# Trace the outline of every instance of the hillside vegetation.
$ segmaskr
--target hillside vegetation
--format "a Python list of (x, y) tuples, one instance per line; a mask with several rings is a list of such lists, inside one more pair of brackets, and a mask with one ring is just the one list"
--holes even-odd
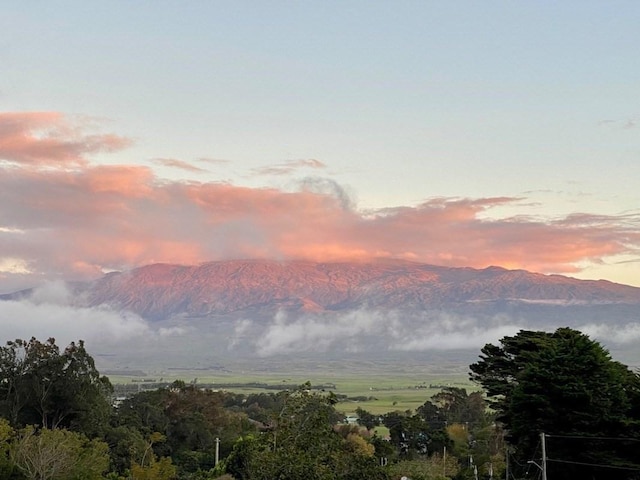
[(207, 388), (178, 381), (118, 398), (108, 378), (100, 375), (82, 340), (62, 349), (52, 340), (14, 340), (0, 348), (0, 478), (19, 480), (134, 480), (143, 479), (210, 480), (218, 478), (242, 480), (373, 479), (420, 479), (529, 478), (544, 469), (549, 478), (579, 478), (627, 480), (640, 479), (640, 460), (636, 452), (640, 441), (640, 376), (613, 359), (602, 346), (575, 329), (563, 328), (554, 332), (524, 331), (483, 348), (479, 360), (470, 366), (472, 379), (482, 390), (443, 385), (437, 392), (421, 389), (425, 396), (414, 408), (375, 410), (366, 403), (350, 404), (349, 417), (345, 417), (346, 396), (331, 391), (331, 384), (313, 385), (309, 382), (287, 388), (240, 393)]

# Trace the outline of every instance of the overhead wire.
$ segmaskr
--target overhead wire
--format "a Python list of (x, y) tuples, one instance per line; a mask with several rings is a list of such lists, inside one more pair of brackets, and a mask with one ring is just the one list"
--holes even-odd
[(576, 435), (566, 435), (548, 434), (544, 434), (548, 438), (553, 438), (576, 439), (603, 440), (607, 441), (611, 440), (612, 441), (621, 441), (640, 442), (640, 439), (628, 437), (604, 437), (598, 436)]
[(640, 466), (635, 468), (629, 467), (610, 465), (592, 463), (575, 461), (546, 458), (546, 462), (552, 462), (578, 465), (598, 467), (604, 468), (624, 470), (631, 471), (640, 471)]
[[(545, 434), (545, 438), (556, 438), (570, 440), (574, 439), (577, 440), (617, 441), (626, 442), (640, 442), (640, 439), (627, 437), (587, 436), (589, 435), (572, 435), (550, 434)], [(640, 471), (640, 465), (634, 467), (606, 464), (557, 459), (547, 457), (545, 461), (550, 462), (569, 464), (595, 467), (631, 471)]]

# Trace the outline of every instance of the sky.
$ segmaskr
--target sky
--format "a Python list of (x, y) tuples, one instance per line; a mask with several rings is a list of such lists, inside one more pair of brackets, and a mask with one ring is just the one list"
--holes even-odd
[(299, 1), (4, 2), (0, 23), (0, 293), (62, 280), (85, 280), (155, 262), (190, 264), (236, 258), (308, 259), (326, 261), (390, 257), (448, 266), (482, 268), (493, 265), (640, 286), (640, 13), (639, 2)]

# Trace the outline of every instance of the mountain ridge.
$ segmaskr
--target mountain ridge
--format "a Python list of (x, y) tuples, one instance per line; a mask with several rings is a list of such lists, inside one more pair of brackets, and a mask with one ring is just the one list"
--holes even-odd
[[(303, 364), (312, 369), (330, 360), (350, 365), (364, 361), (386, 368), (403, 369), (408, 364), (456, 363), (464, 366), (483, 345), (523, 329), (551, 331), (559, 327), (576, 328), (608, 343), (627, 363), (640, 364), (637, 345), (640, 338), (640, 288), (601, 280), (587, 280), (494, 267), (481, 269), (444, 267), (401, 260), (342, 262), (235, 260), (203, 263), (198, 265), (153, 264), (122, 272), (111, 272), (93, 281), (46, 285), (41, 288), (0, 295), (0, 300), (19, 301), (25, 309), (8, 304), (8, 311), (44, 313), (51, 304), (55, 315), (65, 314), (80, 320), (89, 331), (100, 331), (98, 340), (105, 365), (116, 368), (133, 365), (138, 367), (223, 365), (231, 369), (266, 371)], [(47, 323), (48, 335), (58, 335), (56, 325)], [(114, 344), (110, 330), (122, 333)], [(105, 326), (91, 324), (109, 318)]]
[[(315, 262), (300, 260), (279, 261), (250, 259), (207, 262), (193, 266), (164, 263), (151, 264), (123, 272), (111, 272), (92, 282), (77, 284), (74, 289), (88, 306), (107, 304), (116, 308), (130, 310), (146, 318), (165, 319), (174, 316), (194, 316), (221, 315), (243, 311), (267, 309), (305, 312), (338, 311), (362, 308), (409, 310), (439, 309), (454, 305), (502, 301), (559, 304), (640, 304), (640, 288), (601, 280), (581, 280), (560, 275), (548, 275), (493, 266), (482, 269), (466, 267), (445, 267), (401, 260), (379, 260), (364, 262)], [(4, 300), (15, 298), (16, 294), (1, 295)]]

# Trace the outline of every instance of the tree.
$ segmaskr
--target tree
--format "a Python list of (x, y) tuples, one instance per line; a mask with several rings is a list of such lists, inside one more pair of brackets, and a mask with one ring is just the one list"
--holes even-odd
[(108, 447), (104, 442), (97, 440), (90, 440), (82, 434), (62, 429), (52, 430), (45, 428), (38, 432), (31, 426), (21, 430), (11, 446), (11, 459), (28, 480), (96, 480), (102, 478), (102, 474), (107, 470), (109, 461)]
[(0, 347), (0, 415), (8, 419), (15, 429), (28, 425), (39, 425), (45, 428), (68, 428), (92, 436), (97, 435), (108, 420), (112, 388), (108, 378), (100, 376), (93, 359), (87, 352), (81, 339), (77, 344), (73, 342), (61, 352), (54, 339), (50, 338), (44, 343), (32, 337), (29, 341), (21, 340), (9, 341), (5, 347)]
[[(497, 414), (497, 419), (505, 425), (509, 440), (522, 460), (534, 459), (541, 432), (551, 435), (548, 454), (550, 475), (561, 478), (582, 478), (588, 474), (590, 478), (622, 479), (635, 478), (633, 469), (640, 471), (640, 465), (628, 439), (640, 440), (640, 377), (622, 364), (612, 360), (608, 352), (597, 342), (578, 331), (561, 327), (553, 333), (521, 331), (515, 336), (502, 338), (499, 346), (488, 344), (483, 349), (480, 361), (471, 365), (471, 379), (481, 384), (485, 389)], [(593, 465), (609, 466), (618, 468), (597, 467)]]
[(225, 461), (228, 473), (241, 480), (354, 480), (364, 478), (386, 480), (386, 473), (379, 465), (372, 449), (365, 446), (362, 438), (357, 439), (353, 437), (353, 433), (343, 436), (333, 427), (337, 417), (334, 406), (337, 400), (333, 394), (312, 393), (309, 389), (310, 385), (304, 384), (294, 391), (285, 393), (281, 408), (272, 418), (270, 430), (262, 433), (259, 437), (245, 437), (237, 442), (232, 453)]
[(432, 396), (430, 401), (426, 402), (417, 409), (417, 413), (434, 429), (446, 426), (446, 431), (453, 444), (450, 452), (459, 459), (462, 468), (457, 477), (470, 476), (476, 467), (480, 471), (491, 469), (497, 474), (501, 473), (500, 465), (504, 464), (504, 453), (502, 431), (491, 423), (492, 417), (488, 412), (487, 403), (481, 392), (467, 393), (466, 389), (455, 387), (444, 387), (440, 392)]
[(489, 415), (487, 413), (487, 406), (480, 392), (467, 393), (466, 389), (455, 387), (445, 387), (438, 393), (432, 397), (433, 402), (436, 404), (439, 410), (439, 416), (445, 419), (448, 424), (458, 423), (467, 425), (483, 427), (488, 424)]
[(103, 439), (109, 446), (110, 456), (110, 470), (115, 474), (123, 475), (130, 469), (133, 462), (142, 458), (147, 447), (148, 443), (143, 436), (137, 429), (126, 426), (120, 425), (105, 429), (105, 433)]
[(170, 457), (163, 457), (157, 459), (151, 447), (157, 443), (162, 443), (167, 439), (164, 435), (158, 432), (154, 432), (149, 437), (146, 447), (143, 452), (140, 462), (134, 461), (131, 466), (131, 476), (133, 480), (169, 480), (175, 477), (177, 468), (173, 465)]
[(389, 429), (389, 434), (391, 443), (397, 450), (401, 459), (413, 459), (419, 456), (430, 456), (438, 452), (442, 452), (445, 447), (449, 449), (452, 443), (444, 427), (444, 424), (440, 424), (435, 428), (426, 421), (421, 414), (413, 414), (411, 409), (403, 412), (397, 411), (389, 412), (382, 417), (384, 425)]
[(151, 459), (147, 466), (143, 466), (133, 463), (131, 470), (131, 476), (132, 480), (170, 480), (176, 478), (176, 468), (172, 463), (170, 457), (163, 457), (157, 460), (155, 458)]
[[(224, 394), (220, 392), (205, 391), (183, 382), (176, 382), (171, 387), (145, 392), (141, 392), (124, 401), (117, 410), (115, 420), (118, 427), (134, 430), (149, 438), (156, 431), (166, 436), (166, 441), (153, 443), (154, 454), (160, 457), (171, 456), (173, 463), (180, 472), (194, 473), (200, 470), (208, 470), (214, 467), (215, 459), (216, 439), (220, 440), (220, 452), (223, 457), (230, 451), (234, 441), (241, 435), (254, 429), (242, 413), (228, 411), (224, 407)], [(124, 458), (121, 454), (112, 460), (119, 465), (118, 470), (121, 473)]]
[(11, 478), (12, 473), (14, 470), (14, 464), (10, 455), (10, 441), (14, 435), (14, 431), (6, 419), (0, 417), (0, 478)]
[(434, 454), (433, 456), (420, 458), (415, 460), (404, 460), (390, 465), (388, 470), (392, 479), (410, 478), (412, 480), (446, 480), (455, 477), (460, 470), (457, 460), (453, 457), (449, 456), (445, 457), (441, 454)]
[(368, 430), (372, 430), (376, 427), (380, 425), (380, 420), (379, 416), (373, 414), (368, 411), (361, 408), (362, 407), (357, 407), (355, 412), (358, 417), (358, 424), (364, 426)]

